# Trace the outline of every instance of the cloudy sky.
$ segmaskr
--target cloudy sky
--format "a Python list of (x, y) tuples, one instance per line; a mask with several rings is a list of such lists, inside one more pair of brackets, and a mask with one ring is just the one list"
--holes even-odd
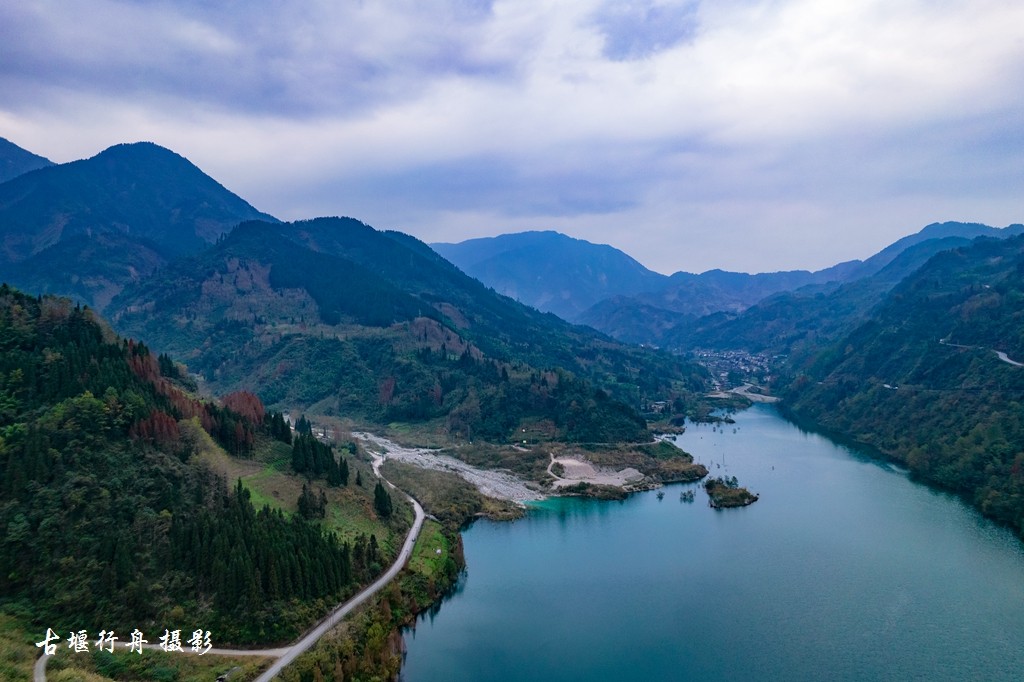
[(1021, 0), (481, 0), (316, 1), (0, 0), (0, 136), (60, 163), (89, 156), (114, 143), (147, 139), (177, 151), (259, 208), (284, 219), (350, 214), (380, 228), (400, 229), (428, 241), (447, 241), (531, 229), (549, 229), (619, 247), (658, 271), (815, 269), (868, 254), (932, 221), (966, 220), (1001, 226), (1024, 221), (1024, 9)]

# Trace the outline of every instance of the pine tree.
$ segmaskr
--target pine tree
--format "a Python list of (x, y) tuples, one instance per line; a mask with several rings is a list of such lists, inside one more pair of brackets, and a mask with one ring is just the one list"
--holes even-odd
[(374, 507), (379, 517), (386, 520), (391, 516), (393, 510), (391, 497), (378, 479), (374, 492)]

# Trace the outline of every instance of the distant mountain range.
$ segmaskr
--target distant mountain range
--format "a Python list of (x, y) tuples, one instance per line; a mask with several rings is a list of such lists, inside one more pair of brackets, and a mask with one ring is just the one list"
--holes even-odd
[[(377, 230), (349, 217), (282, 223), (254, 208), (174, 153), (148, 143), (114, 146), (89, 160), (37, 168), (0, 183), (0, 277), (30, 292), (63, 292), (105, 311), (118, 332), (135, 336), (187, 363), (217, 392), (252, 388), (269, 404), (377, 424), (412, 423), (455, 439), (505, 441), (522, 433), (579, 442), (635, 441), (650, 438), (639, 409), (655, 403), (671, 417), (709, 408), (699, 395), (708, 386), (706, 371), (666, 352), (632, 346), (544, 311), (555, 311), (625, 340), (673, 349), (742, 349), (786, 355), (775, 386), (793, 414), (881, 449), (927, 480), (968, 496), (984, 513), (1024, 530), (1024, 419), (1021, 374), (1024, 361), (1024, 226), (934, 223), (867, 258), (821, 270), (750, 275), (717, 271), (660, 276), (618, 250), (546, 231), (435, 246), (442, 256), (409, 235)], [(26, 152), (5, 150), (6, 157), (25, 159)]]
[(127, 283), (138, 280), (174, 258), (209, 246), (241, 221), (254, 219), (275, 220), (236, 196), (179, 155), (149, 142), (114, 146), (89, 159), (58, 165), (48, 165), (0, 184), (0, 277), (27, 290), (73, 296), (101, 310)]
[[(849, 261), (816, 272), (798, 271), (752, 274), (712, 270), (699, 274), (680, 272), (667, 276), (652, 272), (624, 253), (606, 245), (596, 245), (553, 232), (528, 232), (433, 246), (440, 253), (481, 282), (534, 307), (592, 327), (627, 342), (683, 349), (697, 345), (721, 346), (726, 335), (762, 349), (773, 345), (765, 317), (786, 319), (785, 325), (799, 321), (770, 311), (781, 305), (807, 305), (805, 300), (829, 294), (845, 285), (879, 276), (859, 296), (867, 302), (868, 290), (880, 293), (926, 261), (930, 255), (980, 236), (1010, 237), (1024, 230), (1019, 224), (1000, 229), (973, 223), (943, 223), (930, 225), (916, 233), (903, 238), (864, 261)], [(743, 326), (757, 327), (758, 340), (750, 342)], [(761, 308), (746, 316), (745, 311), (761, 304)], [(848, 290), (838, 297), (852, 295)]]
[[(398, 232), (380, 232), (354, 219), (334, 218), (282, 224), (233, 194), (181, 156), (149, 142), (111, 147), (91, 159), (26, 172), (0, 185), (0, 278), (33, 293), (65, 294), (105, 312), (119, 333), (141, 338), (202, 374), (213, 391), (251, 388), (272, 404), (376, 422), (442, 420), (438, 429), (458, 437), (503, 440), (523, 424), (539, 423), (547, 437), (587, 441), (646, 440), (646, 425), (635, 409), (647, 403), (671, 401), (704, 387), (705, 371), (670, 355), (632, 347), (501, 296), (467, 276), (420, 241)], [(672, 402), (684, 410), (690, 401)]]
[(30, 171), (53, 165), (50, 160), (25, 150), (4, 138), (0, 138), (0, 184)]

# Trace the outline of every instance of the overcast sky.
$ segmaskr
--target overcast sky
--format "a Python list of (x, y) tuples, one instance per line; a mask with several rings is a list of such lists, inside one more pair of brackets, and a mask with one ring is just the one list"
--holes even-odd
[(550, 229), (622, 249), (656, 271), (816, 269), (869, 254), (932, 221), (965, 220), (1000, 226), (1024, 220), (1024, 7), (1020, 0), (569, 0), (451, 0), (283, 2), (272, 0), (179, 1), (0, 0), (0, 136), (60, 163), (90, 156), (117, 142), (150, 140), (179, 152), (256, 207), (284, 219), (348, 214), (379, 228), (404, 230), (426, 241), (448, 241), (532, 229)]

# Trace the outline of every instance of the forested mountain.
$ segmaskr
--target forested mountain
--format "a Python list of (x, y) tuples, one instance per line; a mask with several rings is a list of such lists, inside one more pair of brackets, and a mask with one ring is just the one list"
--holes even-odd
[(51, 161), (28, 151), (12, 143), (4, 138), (0, 137), (0, 184), (30, 171), (53, 165)]
[(667, 280), (665, 276), (649, 270), (626, 254), (608, 245), (599, 245), (551, 231), (533, 231), (486, 238), (473, 239), (458, 243), (434, 243), (431, 247), (466, 273), (500, 293), (543, 311), (551, 312), (567, 320), (576, 321), (582, 312), (602, 300), (615, 296), (636, 294), (661, 288)]
[(955, 236), (929, 239), (910, 245), (876, 273), (848, 283), (823, 289), (808, 287), (771, 296), (738, 315), (720, 313), (677, 325), (663, 334), (661, 340), (667, 346), (673, 348), (695, 348), (738, 349), (776, 354), (799, 354), (816, 350), (820, 345), (830, 343), (860, 324), (890, 289), (916, 270), (937, 253), (970, 244), (970, 239)]
[[(590, 326), (622, 341), (673, 348), (688, 347), (691, 327), (716, 330), (759, 303), (784, 292), (795, 292), (793, 299), (782, 296), (768, 306), (815, 307), (805, 299), (830, 292), (844, 284), (875, 276), (907, 250), (929, 242), (916, 253), (935, 252), (936, 245), (944, 239), (968, 240), (980, 236), (1009, 237), (1024, 230), (1019, 224), (1002, 229), (967, 223), (936, 223), (901, 239), (864, 261), (851, 261), (813, 272), (803, 270), (753, 274), (712, 270), (699, 274), (679, 272), (667, 277), (648, 270), (627, 255), (607, 245), (596, 245), (552, 232), (529, 232), (431, 246), (466, 272), (496, 290), (532, 306)], [(741, 327), (763, 323), (763, 311), (756, 311), (752, 317), (739, 323)], [(774, 342), (763, 338), (756, 343), (766, 347)], [(710, 336), (699, 343), (716, 342)]]
[(796, 415), (876, 447), (906, 464), (917, 477), (965, 495), (986, 514), (1024, 532), (1024, 367), (999, 358), (998, 351), (1014, 362), (1024, 360), (1024, 236), (1001, 240), (981, 238), (968, 245), (938, 254), (892, 289), (869, 318), (839, 340), (820, 349), (799, 366), (787, 382), (786, 403)]
[(644, 422), (633, 409), (647, 400), (670, 400), (703, 387), (703, 372), (670, 355), (629, 347), (494, 293), (444, 260), (418, 240), (397, 232), (380, 232), (352, 219), (327, 218), (288, 224), (245, 223), (204, 253), (179, 261), (125, 291), (111, 305), (114, 324), (121, 332), (141, 335), (204, 375), (216, 390), (255, 389), (266, 402), (378, 422), (443, 420), (446, 431), (459, 437), (504, 440), (523, 422), (548, 421), (559, 437), (575, 440), (629, 440), (646, 437)]
[(188, 621), (217, 632), (222, 642), (286, 640), (307, 624), (302, 613), (338, 599), (367, 577), (359, 555), (298, 515), (288, 520), (278, 511), (256, 510), (240, 483), (231, 490), (196, 454), (212, 436), (229, 452), (246, 458), (265, 425), (263, 408), (252, 395), (227, 396), (224, 403), (239, 406), (237, 411), (189, 397), (176, 383), (177, 370), (166, 358), (153, 356), (144, 345), (116, 338), (91, 312), (64, 299), (27, 296), (4, 285), (0, 289), (0, 527), (5, 529), (0, 548), (0, 605), (57, 631), (157, 629)]
[(0, 184), (0, 279), (31, 290), (69, 295), (102, 309), (121, 288), (171, 259), (203, 249), (240, 222), (251, 219), (272, 220), (210, 178), (183, 157), (149, 142), (114, 146), (89, 159), (43, 168)]
[[(853, 261), (813, 273), (792, 272), (751, 275), (713, 271), (697, 276), (678, 273), (671, 278), (686, 285), (676, 289), (617, 301), (614, 306), (604, 302), (584, 315), (582, 319), (618, 338), (636, 343), (646, 343), (675, 350), (696, 348), (731, 349), (788, 354), (829, 342), (856, 326), (887, 291), (939, 252), (968, 244), (975, 236), (1005, 238), (1022, 233), (1024, 227), (1015, 224), (1002, 229), (967, 223), (932, 224), (898, 241), (864, 261)], [(699, 304), (705, 294), (713, 301), (732, 300), (732, 309), (707, 313), (712, 307)], [(662, 303), (643, 302), (661, 296)]]

